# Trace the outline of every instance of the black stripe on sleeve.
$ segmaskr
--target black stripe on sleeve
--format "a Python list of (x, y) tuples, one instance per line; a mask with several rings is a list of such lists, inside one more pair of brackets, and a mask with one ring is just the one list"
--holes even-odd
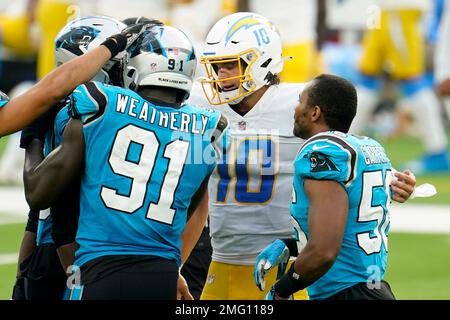
[(93, 115), (86, 119), (85, 124), (88, 124), (94, 121), (103, 115), (105, 111), (108, 100), (107, 95), (102, 92), (94, 82), (89, 82), (85, 84), (86, 90), (89, 95), (94, 102), (96, 103), (97, 107), (97, 112)]

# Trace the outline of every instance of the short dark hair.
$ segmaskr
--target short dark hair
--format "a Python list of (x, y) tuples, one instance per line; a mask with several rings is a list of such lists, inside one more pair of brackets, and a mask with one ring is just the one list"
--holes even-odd
[(352, 83), (345, 79), (334, 75), (322, 74), (313, 79), (314, 83), (308, 90), (308, 98), (307, 102), (308, 106), (317, 106), (321, 108), (321, 111), (324, 115), (325, 122), (329, 126), (330, 130), (339, 131), (347, 133), (356, 114), (357, 106), (357, 95), (356, 90)]

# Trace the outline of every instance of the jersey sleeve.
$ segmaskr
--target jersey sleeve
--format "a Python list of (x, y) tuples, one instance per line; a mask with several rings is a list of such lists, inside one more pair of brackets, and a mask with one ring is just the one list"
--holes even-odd
[(0, 91), (0, 108), (1, 108), (8, 103), (9, 99), (7, 95)]
[(69, 113), (72, 118), (81, 119), (84, 125), (88, 124), (102, 116), (104, 114), (108, 101), (108, 91), (106, 86), (99, 82), (92, 81), (78, 86), (73, 92), (70, 97), (69, 106)]
[(323, 139), (309, 141), (302, 147), (295, 161), (295, 172), (299, 177), (320, 180), (333, 180), (343, 184), (347, 184), (354, 179), (356, 173), (357, 153), (351, 145), (340, 139), (333, 139), (335, 140)]

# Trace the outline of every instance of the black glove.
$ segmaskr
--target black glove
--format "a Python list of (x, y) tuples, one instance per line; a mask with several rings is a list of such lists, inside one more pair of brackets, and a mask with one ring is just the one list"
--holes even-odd
[(154, 26), (154, 25), (146, 23), (140, 23), (131, 25), (126, 28), (120, 33), (109, 37), (101, 44), (107, 47), (111, 53), (112, 57), (114, 57), (119, 53), (129, 48), (140, 35), (147, 30)]
[(44, 142), (46, 132), (52, 128), (53, 128), (54, 121), (57, 114), (65, 104), (62, 102), (51, 107), (48, 111), (43, 114), (33, 122), (23, 129), (21, 134), (20, 145), (21, 148), (26, 149), (30, 144), (33, 139), (37, 139)]
[(12, 299), (13, 300), (26, 300), (25, 291), (25, 286), (24, 281), (25, 283), (25, 278), (23, 277), (18, 277), (16, 280), (16, 282), (13, 288)]

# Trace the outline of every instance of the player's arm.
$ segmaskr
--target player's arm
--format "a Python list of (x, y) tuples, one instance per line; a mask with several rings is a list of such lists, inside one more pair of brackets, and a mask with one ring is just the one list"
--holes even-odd
[[(37, 228), (38, 224), (39, 215), (39, 211), (29, 211), (27, 223), (23, 237), (20, 247), (17, 265), (16, 282), (13, 287), (12, 300), (26, 300), (25, 291), (25, 279), (23, 274), (22, 276), (22, 267), (27, 268), (22, 265), (31, 255), (35, 249), (36, 245)], [(29, 258), (27, 263), (29, 265)]]
[(104, 46), (100, 46), (92, 51), (70, 61), (57, 68), (45, 77), (29, 90), (23, 94), (9, 101), (4, 107), (0, 109), (0, 137), (14, 132), (24, 127), (43, 113), (60, 100), (65, 97), (78, 85), (92, 79), (95, 75), (111, 57), (111, 52)]
[(310, 204), (308, 215), (309, 236), (307, 244), (299, 254), (289, 270), (274, 286), (275, 298), (287, 298), (292, 294), (307, 287), (316, 281), (330, 269), (339, 253), (345, 229), (348, 212), (348, 196), (342, 185), (335, 181), (329, 180), (323, 180), (305, 179), (304, 188)]
[[(188, 211), (188, 221), (181, 238), (182, 242), (181, 255), (182, 253), (182, 264), (186, 261), (197, 242), (205, 225), (208, 214), (208, 197), (207, 188), (210, 175), (208, 175), (204, 180), (192, 199)], [(189, 290), (187, 282), (180, 272), (177, 285), (177, 300), (195, 300)]]
[(92, 79), (109, 59), (127, 48), (137, 37), (144, 29), (144, 25), (140, 25), (128, 28), (120, 34), (110, 37), (99, 47), (60, 66), (50, 73), (29, 90), (23, 94), (9, 101), (4, 107), (0, 109), (0, 137), (9, 134), (21, 129), (47, 110), (53, 105), (73, 91), (77, 86)]
[(81, 121), (77, 119), (71, 119), (68, 123), (64, 131), (61, 145), (48, 155), (45, 159), (42, 150), (42, 142), (35, 139), (27, 150), (30, 154), (26, 159), (24, 167), (24, 183), (26, 198), (28, 203), (32, 209), (43, 209), (48, 208), (64, 188), (72, 181), (76, 174), (80, 172), (84, 161), (85, 145)]
[(182, 263), (185, 263), (196, 244), (201, 235), (202, 231), (205, 226), (208, 216), (208, 195), (207, 188), (209, 180), (209, 175), (203, 182), (191, 201), (191, 204), (188, 210), (188, 221), (186, 225), (185, 229), (182, 235), (182, 246), (181, 250), (182, 256)]
[[(208, 218), (208, 193), (207, 191), (210, 173), (204, 180), (191, 201), (191, 204), (188, 210), (188, 222), (182, 236), (182, 263), (184, 263), (188, 258), (192, 250), (195, 246), (200, 236)], [(214, 148), (216, 156), (216, 160), (219, 160), (223, 155), (223, 149), (228, 147), (226, 143), (228, 141), (227, 136), (229, 133), (229, 123), (225, 116), (220, 115), (215, 126), (211, 136), (211, 146)], [(211, 167), (211, 172), (215, 169), (215, 165)]]

